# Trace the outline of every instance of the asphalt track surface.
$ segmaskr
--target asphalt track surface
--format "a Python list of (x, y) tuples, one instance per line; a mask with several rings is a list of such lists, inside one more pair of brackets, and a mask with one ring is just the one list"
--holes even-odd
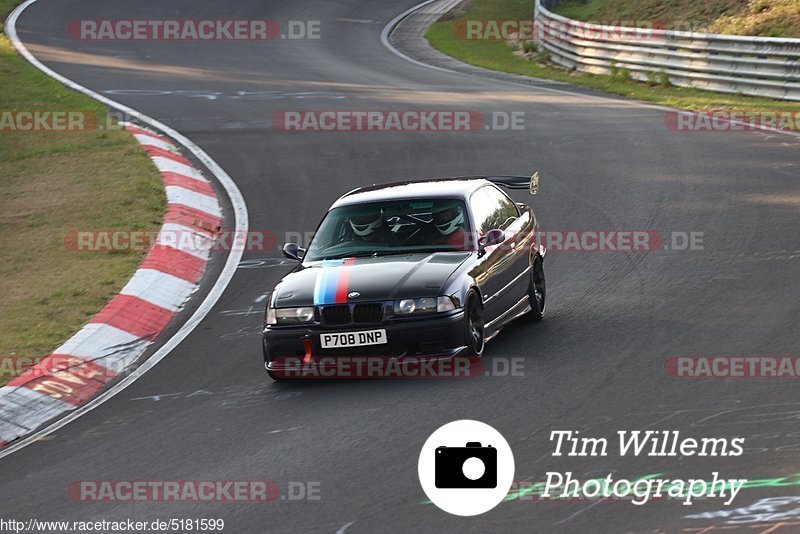
[[(187, 340), (141, 379), (98, 408), (50, 436), (0, 460), (0, 510), (2, 517), (74, 520), (198, 517), (226, 519), (226, 532), (392, 532), (534, 531), (675, 532), (724, 522), (686, 519), (686, 515), (723, 508), (718, 499), (687, 506), (665, 500), (640, 507), (618, 502), (507, 502), (473, 519), (453, 517), (426, 503), (417, 478), (417, 456), (428, 435), (444, 423), (465, 418), (487, 422), (504, 434), (515, 453), (517, 480), (539, 481), (547, 471), (572, 471), (580, 478), (611, 473), (628, 478), (662, 472), (670, 478), (710, 478), (713, 470), (728, 478), (768, 479), (800, 473), (800, 403), (792, 380), (688, 380), (668, 377), (663, 363), (673, 355), (796, 355), (800, 320), (798, 146), (796, 138), (764, 133), (683, 133), (666, 131), (663, 112), (614, 99), (602, 99), (427, 69), (402, 60), (380, 44), (380, 32), (387, 22), (416, 1), (115, 1), (40, 0), (23, 14), (17, 26), (22, 40), (37, 57), (57, 72), (168, 124), (199, 144), (233, 177), (246, 199), (252, 230), (312, 232), (325, 209), (344, 191), (367, 184), (444, 175), (542, 172), (541, 194), (532, 201), (545, 230), (639, 230), (704, 232), (703, 251), (655, 250), (647, 254), (554, 252), (547, 257), (548, 317), (541, 325), (522, 321), (506, 329), (486, 349), (489, 362), (522, 357), (525, 376), (443, 380), (393, 380), (272, 383), (263, 371), (259, 345), (263, 303), (255, 303), (287, 270), (276, 251), (245, 253), (249, 268), (240, 268), (217, 306)], [(92, 42), (71, 40), (65, 33), (69, 20), (79, 19), (260, 18), (321, 21), (322, 40), (255, 42)], [(296, 109), (461, 109), (526, 113), (526, 130), (437, 133), (282, 133), (269, 127), (273, 112)], [(318, 481), (320, 501), (257, 503), (86, 503), (69, 500), (65, 487), (75, 480), (191, 480)], [(679, 429), (687, 436), (745, 436), (746, 454), (739, 458), (556, 458), (548, 438), (551, 430), (580, 430), (583, 435), (613, 438), (617, 430)], [(743, 489), (734, 504), (742, 507), (765, 497), (800, 494), (800, 487), (790, 486)], [(242, 92), (271, 92), (269, 97), (232, 98)]]

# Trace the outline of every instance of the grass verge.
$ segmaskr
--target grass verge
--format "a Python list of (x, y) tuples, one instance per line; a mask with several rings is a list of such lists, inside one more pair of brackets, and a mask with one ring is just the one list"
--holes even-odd
[[(160, 227), (166, 204), (161, 177), (148, 158), (129, 133), (115, 129), (83, 131), (22, 131), (10, 129), (8, 121), (5, 128), (0, 128), (0, 291), (4, 298), (0, 320), (0, 384), (7, 383), (24, 366), (48, 354), (81, 328), (128, 281), (143, 256), (141, 252), (96, 253), (70, 251), (65, 245), (65, 235), (74, 230), (97, 229), (132, 229), (155, 230)], [(0, 114), (15, 111), (76, 111), (92, 114), (104, 121), (108, 109), (85, 96), (70, 90), (40, 72), (18, 55), (3, 33), (0, 37)], [(4, 19), (20, 1), (0, 0), (0, 16)]]
[(503, 41), (462, 39), (456, 29), (459, 21), (508, 19), (523, 20), (532, 18), (532, 0), (473, 0), (457, 11), (447, 14), (430, 28), (426, 36), (432, 46), (442, 52), (466, 63), (493, 70), (565, 82), (627, 97), (688, 110), (727, 110), (746, 113), (771, 112), (799, 112), (799, 104), (758, 97), (718, 93), (696, 89), (671, 86), (656, 78), (651, 83), (639, 82), (629, 79), (624, 71), (612, 76), (595, 75), (568, 71), (549, 64), (547, 53), (538, 52), (535, 47), (529, 48), (530, 53), (524, 54)]
[(569, 18), (586, 21), (619, 21), (620, 25), (627, 21), (658, 21), (663, 28), (726, 34), (790, 38), (800, 38), (800, 0), (594, 0), (560, 0), (555, 12)]

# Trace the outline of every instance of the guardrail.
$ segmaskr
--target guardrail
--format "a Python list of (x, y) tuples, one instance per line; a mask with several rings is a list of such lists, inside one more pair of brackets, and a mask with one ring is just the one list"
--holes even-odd
[(550, 53), (551, 60), (567, 68), (598, 74), (610, 74), (624, 68), (632, 78), (644, 81), (666, 76), (673, 85), (699, 88), (720, 92), (762, 96), (800, 102), (800, 39), (752, 37), (663, 30), (659, 29), (605, 26), (576, 21), (553, 13), (543, 6), (542, 0), (536, 0), (535, 27), (539, 45)]

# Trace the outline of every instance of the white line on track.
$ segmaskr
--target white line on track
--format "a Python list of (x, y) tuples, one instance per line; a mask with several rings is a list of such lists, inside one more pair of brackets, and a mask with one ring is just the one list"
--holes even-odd
[[(6, 34), (18, 52), (29, 62), (44, 73), (69, 87), (86, 95), (112, 108), (119, 110), (149, 126), (164, 133), (190, 151), (217, 179), (224, 189), (230, 200), (235, 218), (235, 229), (238, 235), (246, 235), (248, 228), (248, 213), (244, 198), (235, 183), (222, 167), (197, 145), (184, 135), (155, 119), (95, 92), (59, 74), (43, 64), (24, 46), (17, 33), (16, 24), (21, 14), (38, 0), (27, 0), (16, 8), (8, 17), (5, 24)], [(31, 444), (52, 433), (99, 406), (129, 386), (164, 358), (188, 336), (206, 316), (222, 295), (235, 273), (243, 252), (235, 249), (230, 252), (218, 278), (204, 300), (194, 313), (166, 343), (129, 375), (97, 397), (57, 421), (27, 437), (14, 442), (0, 451), (0, 459)]]

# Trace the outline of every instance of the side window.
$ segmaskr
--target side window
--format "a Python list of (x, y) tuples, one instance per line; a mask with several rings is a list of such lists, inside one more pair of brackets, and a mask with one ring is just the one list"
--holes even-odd
[(480, 234), (484, 234), (490, 230), (495, 229), (499, 229), (504, 230), (514, 222), (519, 215), (517, 207), (506, 195), (493, 186), (486, 186), (475, 192), (471, 198), (472, 207), (476, 229)]

